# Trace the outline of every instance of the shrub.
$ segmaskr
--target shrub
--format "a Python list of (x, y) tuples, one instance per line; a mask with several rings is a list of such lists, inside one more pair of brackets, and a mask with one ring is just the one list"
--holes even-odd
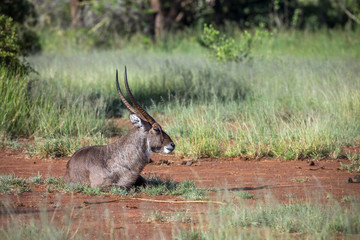
[(210, 54), (214, 57), (220, 62), (234, 61), (237, 62), (242, 61), (249, 58), (252, 46), (255, 41), (261, 41), (265, 37), (269, 35), (268, 31), (261, 29), (257, 29), (252, 33), (245, 30), (242, 34), (238, 43), (232, 38), (222, 34), (211, 25), (206, 25), (205, 23), (203, 33), (199, 40), (200, 44), (210, 50)]
[(16, 28), (13, 22), (12, 18), (8, 17), (4, 15), (0, 15), (0, 62), (7, 67), (13, 66), (16, 67), (20, 67), (21, 65), (20, 61), (19, 61), (18, 57), (20, 54), (20, 47), (18, 43), (18, 37), (16, 32)]

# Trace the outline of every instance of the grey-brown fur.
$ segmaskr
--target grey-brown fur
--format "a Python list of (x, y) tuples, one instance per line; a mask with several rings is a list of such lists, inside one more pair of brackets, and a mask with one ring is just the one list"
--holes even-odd
[(113, 185), (121, 187), (125, 187), (129, 188), (135, 184), (140, 184), (144, 183), (144, 179), (139, 175), (149, 160), (150, 151), (169, 153), (174, 150), (175, 145), (169, 136), (162, 130), (160, 125), (155, 122), (151, 124), (145, 120), (148, 117), (142, 115), (138, 112), (131, 108), (133, 113), (130, 117), (134, 127), (128, 134), (122, 137), (117, 141), (109, 145), (85, 147), (75, 152), (68, 162), (64, 180), (68, 183), (80, 183), (89, 185), (93, 187), (108, 187)]

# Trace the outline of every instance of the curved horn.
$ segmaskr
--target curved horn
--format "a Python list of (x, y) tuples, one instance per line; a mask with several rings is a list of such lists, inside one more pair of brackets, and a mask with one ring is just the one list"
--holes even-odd
[(125, 65), (125, 86), (130, 99), (133, 104), (142, 115), (146, 118), (148, 122), (152, 125), (157, 122), (140, 106), (140, 105), (136, 100), (132, 94), (129, 87), (127, 79), (127, 70)]
[(142, 120), (147, 121), (147, 119), (146, 119), (135, 109), (129, 104), (122, 93), (121, 89), (119, 85), (118, 78), (118, 70), (116, 70), (116, 84), (118, 93), (121, 99), (124, 104), (128, 109), (131, 113), (135, 114), (141, 118)]

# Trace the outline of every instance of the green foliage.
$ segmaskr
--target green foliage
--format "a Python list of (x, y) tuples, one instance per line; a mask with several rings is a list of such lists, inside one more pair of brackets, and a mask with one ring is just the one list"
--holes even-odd
[(80, 147), (80, 145), (76, 139), (66, 138), (68, 137), (62, 137), (64, 138), (47, 139), (36, 141), (35, 145), (31, 154), (35, 154), (44, 157), (50, 157), (52, 158), (69, 156), (70, 155)]
[(1, 143), (5, 138), (9, 144), (11, 138), (22, 136), (41, 136), (41, 138), (36, 138), (35, 145), (30, 152), (46, 157), (54, 157), (67, 156), (71, 154), (78, 148), (87, 144), (104, 144), (105, 140), (102, 133), (108, 134), (113, 127), (109, 124), (105, 124), (105, 112), (106, 108), (102, 105), (102, 99), (91, 99), (86, 102), (83, 98), (94, 98), (91, 96), (78, 96), (64, 92), (48, 82), (30, 80), (31, 77), (9, 72), (5, 66), (0, 66), (0, 94), (2, 101), (0, 108), (0, 131), (3, 133)]
[[(159, 121), (164, 123), (164, 128), (176, 142), (176, 154), (193, 158), (221, 156), (274, 157), (285, 159), (297, 159), (330, 157), (335, 158), (340, 155), (342, 147), (353, 143), (359, 134), (359, 117), (360, 101), (358, 68), (359, 46), (359, 33), (346, 33), (342, 31), (312, 32), (281, 32), (259, 45), (254, 42), (253, 61), (241, 63), (229, 62), (220, 65), (203, 57), (202, 49), (184, 38), (174, 39), (174, 43), (168, 44), (182, 46), (170, 53), (154, 48), (144, 49), (139, 45), (132, 45), (132, 48), (115, 51), (69, 52), (57, 55), (47, 54), (28, 58), (39, 73), (42, 79), (31, 83), (30, 101), (25, 95), (17, 97), (19, 102), (7, 101), (10, 107), (1, 106), (5, 117), (4, 124), (11, 127), (12, 136), (17, 136), (20, 131), (28, 130), (26, 136), (36, 136), (36, 153), (45, 156), (65, 155), (86, 143), (82, 139), (90, 139), (97, 136), (107, 137), (113, 134), (119, 134), (119, 130), (107, 126), (105, 118), (122, 117), (127, 121), (128, 113), (119, 99), (114, 86), (114, 70), (126, 64), (128, 68), (129, 84), (137, 100)], [(12, 85), (26, 88), (24, 81), (19, 79), (17, 84)], [(64, 146), (69, 150), (62, 153), (55, 153)], [(235, 41), (240, 33), (235, 32), (234, 37)], [(4, 92), (11, 90), (4, 85)], [(20, 103), (11, 108), (13, 103)], [(17, 94), (23, 93), (19, 88)], [(4, 128), (3, 133), (10, 132)], [(128, 131), (123, 130), (120, 135)]]
[(20, 50), (22, 54), (22, 55), (27, 56), (31, 54), (37, 54), (41, 52), (42, 48), (40, 41), (40, 37), (39, 37), (37, 32), (33, 30), (25, 28), (26, 27), (19, 27), (18, 35), (19, 41)]
[[(225, 239), (240, 239), (262, 239), (265, 235), (267, 239), (290, 239), (294, 237), (294, 234), (301, 234), (302, 238), (328, 239), (334, 236), (340, 236), (345, 237), (349, 234), (360, 234), (360, 218), (356, 212), (359, 208), (358, 203), (351, 200), (350, 207), (343, 207), (337, 202), (332, 202), (331, 204), (319, 205), (308, 203), (268, 204), (261, 203), (256, 206), (242, 204), (230, 204), (224, 207), (220, 207), (219, 211), (210, 210), (207, 215), (203, 216), (204, 220), (207, 224), (206, 228), (200, 228), (201, 230), (197, 232), (191, 231), (186, 232), (189, 236), (195, 233), (202, 239)], [(183, 237), (184, 233), (180, 233), (177, 239), (187, 239), (189, 238)]]
[(131, 194), (131, 192), (135, 192), (132, 190), (131, 190), (124, 188), (117, 187), (113, 186), (110, 190), (109, 193), (114, 194), (112, 195), (127, 196)]
[(106, 139), (100, 134), (89, 137), (77, 138), (72, 137), (68, 137), (48, 138), (36, 140), (34, 145), (29, 149), (29, 153), (34, 155), (38, 155), (47, 158), (49, 157), (54, 158), (70, 156), (78, 149), (86, 145), (103, 145), (106, 143)]
[(20, 136), (29, 135), (33, 132), (29, 130), (31, 124), (32, 124), (29, 120), (29, 107), (30, 107), (26, 93), (27, 91), (27, 86), (29, 81), (27, 77), (8, 70), (5, 66), (0, 66), (0, 94), (2, 102), (0, 106), (0, 131), (3, 132), (4, 136), (9, 136), (6, 138), (10, 138), (13, 136)]
[(66, 184), (61, 177), (56, 177), (50, 176), (44, 180), (44, 182), (47, 186), (46, 187), (47, 192), (52, 193), (50, 192), (58, 191), (62, 191), (66, 193), (80, 193), (90, 195), (105, 195), (105, 192), (102, 191), (101, 188), (94, 188), (87, 185), (81, 184)]
[(0, 28), (1, 53), (1, 57), (5, 59), (8, 58), (14, 58), (18, 56), (20, 52), (19, 47), (17, 42), (18, 40), (17, 38), (15, 26), (14, 26), (11, 18), (1, 14), (0, 18), (0, 22), (1, 30)]
[(265, 30), (256, 28), (253, 34), (246, 30), (241, 34), (241, 35), (237, 42), (236, 40), (230, 37), (228, 37), (222, 34), (211, 25), (206, 25), (205, 23), (202, 36), (199, 38), (200, 44), (208, 48), (212, 56), (216, 58), (220, 62), (234, 61), (237, 62), (242, 61), (249, 58), (254, 42), (256, 41), (260, 42), (262, 38), (268, 37), (269, 33)]
[(9, 1), (2, 1), (0, 4), (0, 13), (1, 15), (5, 15), (12, 18), (15, 22), (22, 24), (24, 24), (28, 19), (37, 17), (36, 16), (36, 14), (34, 6), (30, 1), (26, 0), (13, 0)]
[(152, 212), (144, 215), (143, 218), (146, 222), (157, 222), (168, 223), (172, 222), (183, 223), (191, 223), (192, 221), (192, 217), (188, 211), (175, 211), (174, 213), (168, 214), (156, 210)]
[[(9, 39), (4, 39), (8, 46), (11, 43), (13, 48), (16, 44), (16, 50), (15, 57), (19, 57), (20, 55), (25, 56), (29, 54), (38, 53), (41, 49), (38, 34), (33, 30), (29, 27), (35, 25), (37, 16), (35, 10), (34, 5), (27, 0), (15, 0), (13, 1), (4, 1), (0, 3), (0, 28), (1, 32), (7, 32)], [(3, 46), (4, 43), (0, 32), (0, 46)], [(4, 18), (12, 20), (4, 23)], [(0, 49), (1, 53), (4, 50)], [(15, 36), (13, 35), (15, 32)]]
[(180, 240), (206, 240), (206, 237), (201, 232), (196, 230), (191, 230), (193, 231), (183, 231), (175, 237), (175, 239)]
[(360, 173), (360, 161), (356, 160), (352, 160), (351, 164), (344, 164), (340, 162), (341, 168), (345, 170), (349, 170), (347, 171), (352, 172)]
[(12, 194), (11, 193), (21, 194), (25, 192), (30, 192), (31, 190), (28, 186), (25, 179), (19, 178), (12, 175), (0, 175), (0, 193)]
[(31, 240), (36, 239), (41, 240), (52, 239), (56, 239), (63, 240), (71, 238), (76, 239), (87, 239), (84, 237), (79, 238), (80, 233), (74, 234), (77, 236), (69, 235), (71, 225), (70, 221), (61, 226), (61, 227), (51, 221), (51, 217), (47, 216), (42, 216), (45, 214), (42, 214), (40, 223), (33, 219), (26, 223), (26, 224), (22, 221), (18, 219), (15, 221), (13, 217), (10, 225), (5, 226), (0, 233), (0, 239), (17, 240)]
[(64, 191), (67, 193), (82, 193), (88, 195), (93, 195), (91, 196), (98, 195), (105, 195), (104, 191), (103, 193), (101, 189), (102, 188), (96, 187), (91, 187), (86, 185), (80, 184), (66, 184), (64, 187)]
[[(221, 35), (219, 31), (215, 29), (212, 25), (208, 25), (204, 24), (203, 34), (199, 39), (201, 44), (209, 49), (212, 56), (216, 58), (219, 62), (234, 61), (238, 61), (242, 60), (248, 56), (249, 49), (249, 45), (244, 49), (238, 49), (234, 39), (226, 37), (225, 35)], [(249, 38), (246, 31), (245, 38), (245, 42), (248, 42)]]
[(13, 23), (13, 21), (11, 18), (4, 15), (0, 15), (0, 67), (6, 67), (20, 72), (25, 71), (30, 68), (20, 62), (21, 61), (17, 58), (21, 55), (21, 51), (18, 37), (16, 27)]
[(192, 181), (185, 180), (184, 182), (178, 183), (168, 179), (165, 181), (157, 177), (150, 177), (147, 181), (147, 185), (144, 187), (133, 187), (129, 189), (112, 186), (109, 190), (105, 190), (100, 187), (95, 187), (95, 188), (82, 184), (68, 184), (60, 177), (49, 176), (45, 180), (39, 173), (38, 175), (27, 179), (22, 178), (11, 175), (0, 175), (0, 193), (5, 193), (9, 194), (14, 193), (20, 194), (24, 192), (32, 191), (29, 185), (36, 185), (45, 184), (47, 192), (51, 193), (55, 191), (69, 193), (80, 193), (88, 195), (104, 195), (111, 194), (123, 196), (132, 195), (136, 193), (145, 193), (151, 195), (173, 195), (188, 199), (200, 200), (201, 199), (206, 199), (205, 193), (206, 195), (207, 190), (197, 189), (195, 185)]
[(356, 199), (357, 200), (355, 196), (344, 196), (341, 201), (344, 203), (349, 202), (351, 202), (356, 203)]
[(196, 188), (195, 183), (192, 181), (188, 180), (184, 180), (184, 181), (180, 183), (174, 191), (170, 191), (170, 194), (173, 195), (177, 195), (187, 199), (191, 199), (198, 200), (207, 199), (206, 192), (208, 191), (205, 189), (200, 189)]
[(171, 180), (167, 179), (164, 181), (159, 178), (154, 176), (147, 179), (147, 186), (139, 188), (139, 191), (146, 193), (150, 195), (174, 195), (182, 197), (182, 198), (198, 200), (207, 198), (205, 195), (207, 190), (202, 189), (198, 189), (192, 181), (186, 180), (180, 183), (177, 183)]
[(250, 193), (243, 191), (237, 191), (239, 192), (234, 192), (234, 196), (238, 197), (242, 199), (253, 199), (254, 197), (254, 195)]
[(32, 184), (38, 185), (44, 182), (44, 178), (38, 173), (38, 175), (33, 177), (31, 177), (27, 179), (27, 183)]
[(145, 180), (147, 181), (146, 186), (137, 187), (133, 187), (129, 189), (119, 188), (115, 186), (110, 189), (109, 193), (116, 195), (125, 196), (132, 195), (138, 193), (145, 193), (149, 195), (172, 195), (179, 196), (186, 199), (195, 199), (193, 200), (207, 199), (206, 194), (207, 190), (202, 189), (198, 189), (192, 181), (186, 180), (180, 183), (175, 182), (169, 179), (163, 180), (160, 177), (153, 176)]
[(294, 182), (298, 182), (302, 183), (310, 181), (309, 180), (309, 178), (307, 177), (303, 177), (305, 178), (293, 178), (292, 181)]

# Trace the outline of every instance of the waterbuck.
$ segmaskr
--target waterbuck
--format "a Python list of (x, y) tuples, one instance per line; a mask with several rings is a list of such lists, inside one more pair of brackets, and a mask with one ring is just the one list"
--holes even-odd
[(139, 175), (148, 162), (151, 152), (164, 153), (170, 153), (175, 149), (175, 144), (168, 135), (164, 132), (159, 124), (141, 107), (132, 94), (128, 86), (126, 67), (125, 68), (125, 78), (124, 80), (127, 93), (131, 101), (135, 108), (127, 102), (120, 88), (118, 80), (118, 72), (116, 69), (116, 82), (117, 90), (122, 101), (131, 113), (130, 120), (135, 127), (130, 132), (112, 144), (99, 146), (90, 146), (82, 148), (75, 152), (68, 162), (64, 180), (68, 183), (78, 183), (90, 185), (92, 187), (99, 187), (106, 188), (113, 186), (129, 188), (134, 185), (141, 185), (145, 183), (145, 179)]

